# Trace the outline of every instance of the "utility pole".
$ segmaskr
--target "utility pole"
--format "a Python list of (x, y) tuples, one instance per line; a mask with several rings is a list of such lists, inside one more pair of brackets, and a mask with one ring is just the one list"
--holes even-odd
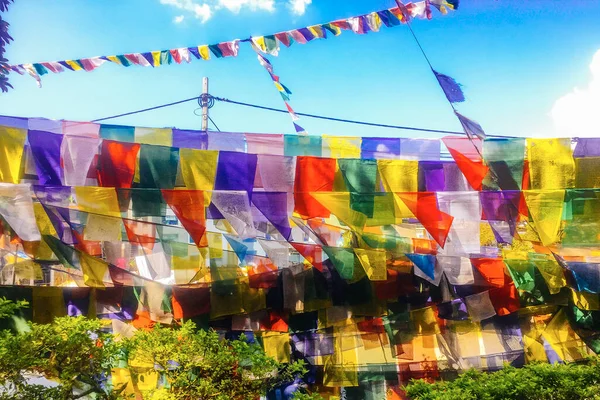
[(208, 77), (203, 77), (203, 90), (201, 98), (202, 112), (202, 131), (208, 131), (208, 115), (209, 109), (208, 105), (209, 103), (208, 99), (209, 87), (209, 81)]

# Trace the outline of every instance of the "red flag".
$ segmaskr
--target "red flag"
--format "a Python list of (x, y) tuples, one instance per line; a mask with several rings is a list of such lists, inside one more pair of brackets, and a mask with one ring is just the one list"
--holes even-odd
[(437, 200), (437, 195), (433, 192), (419, 192), (417, 193), (397, 193), (397, 194), (437, 243), (443, 248), (453, 221), (453, 217), (439, 210)]
[(520, 302), (518, 292), (513, 281), (509, 277), (505, 277), (504, 284), (502, 287), (490, 289), (489, 293), (489, 297), (496, 311), (497, 315), (504, 316), (515, 312), (520, 309)]
[(462, 137), (443, 137), (443, 141), (461, 171), (469, 183), (475, 190), (480, 191), (482, 188), (483, 181), (489, 171), (489, 167), (483, 163), (481, 152), (481, 140), (477, 138), (470, 139)]
[(156, 239), (156, 230), (155, 225), (150, 223), (139, 221), (124, 219), (123, 221), (128, 238), (129, 241), (133, 243), (137, 243), (149, 250), (153, 249)]
[(307, 156), (297, 156), (297, 162), (294, 189), (295, 211), (304, 217), (329, 217), (330, 213), (328, 209), (323, 206), (310, 195), (310, 192), (325, 191), (332, 191), (335, 176), (336, 164), (336, 159)]
[(162, 190), (163, 197), (181, 223), (190, 235), (198, 247), (206, 247), (208, 244), (204, 234), (206, 230), (206, 218), (204, 202), (204, 195), (203, 191), (195, 190)]
[(504, 286), (505, 278), (504, 267), (504, 263), (502, 259), (477, 258), (475, 259), (471, 259), (472, 264), (474, 265), (486, 281), (490, 283), (490, 285), (500, 287)]
[(310, 263), (318, 270), (322, 272), (323, 271), (322, 258), (323, 260), (322, 251), (322, 247), (318, 245), (289, 242), (295, 250), (299, 253)]
[(107, 140), (103, 140), (98, 165), (98, 177), (99, 185), (103, 187), (130, 188), (134, 175), (137, 156), (140, 149), (140, 144), (118, 142)]

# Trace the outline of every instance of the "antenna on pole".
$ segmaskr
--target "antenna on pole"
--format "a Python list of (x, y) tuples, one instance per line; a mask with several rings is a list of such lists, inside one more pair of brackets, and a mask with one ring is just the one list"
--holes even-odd
[(209, 89), (209, 81), (208, 77), (203, 77), (203, 89), (201, 97), (202, 113), (202, 131), (208, 131), (209, 109), (209, 101), (208, 97)]

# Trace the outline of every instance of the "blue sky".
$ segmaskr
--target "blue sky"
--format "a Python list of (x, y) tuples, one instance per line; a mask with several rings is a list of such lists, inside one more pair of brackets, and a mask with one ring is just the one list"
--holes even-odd
[[(416, 21), (413, 26), (436, 69), (452, 76), (463, 85), (468, 101), (458, 107), (464, 114), (480, 122), (488, 133), (523, 136), (553, 136), (564, 133), (556, 130), (550, 113), (557, 100), (579, 87), (586, 91), (592, 79), (589, 65), (600, 45), (600, 2), (589, 0), (555, 1), (463, 0), (459, 10), (444, 17), (435, 11), (432, 21)], [(5, 54), (12, 63), (49, 61), (157, 50), (212, 43), (273, 33), (392, 7), (394, 0), (313, 0), (301, 14), (292, 10), (288, 0), (242, 0), (242, 8), (236, 9), (237, 0), (162, 0), (166, 2), (191, 5), (181, 8), (159, 0), (96, 1), (70, 0), (32, 0), (15, 2), (4, 17), (11, 25), (10, 32), (15, 40)], [(282, 49), (279, 56), (270, 58), (283, 83), (294, 92), (291, 103), (296, 111), (346, 118), (439, 129), (459, 130), (458, 124), (405, 25), (366, 35), (356, 35), (347, 31), (339, 36)], [(242, 44), (239, 57), (152, 68), (105, 65), (93, 72), (69, 72), (44, 75), (41, 90), (29, 76), (10, 75), (15, 90), (0, 96), (0, 114), (78, 120), (89, 120), (187, 98), (200, 94), (203, 76), (210, 77), (212, 95), (280, 108), (284, 107), (280, 97), (249, 46)], [(289, 116), (218, 103), (210, 114), (223, 131), (293, 133)], [(129, 125), (200, 128), (200, 118), (194, 115), (195, 103), (109, 121)], [(358, 126), (304, 118), (299, 122), (312, 134), (326, 134), (366, 136), (415, 136), (410, 132)], [(194, 6), (206, 3), (210, 10), (210, 19), (203, 10), (196, 15)]]

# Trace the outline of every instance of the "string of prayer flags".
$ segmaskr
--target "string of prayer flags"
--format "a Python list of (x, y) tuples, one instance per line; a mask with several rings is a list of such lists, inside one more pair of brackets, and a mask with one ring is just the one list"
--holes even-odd
[(252, 46), (256, 53), (259, 63), (266, 69), (270, 76), (276, 88), (279, 92), (289, 113), (293, 123), (294, 127), (296, 133), (300, 134), (304, 134), (308, 133), (296, 122), (300, 119), (296, 114), (289, 103), (292, 92), (284, 85), (280, 81), (279, 76), (275, 75), (271, 62), (259, 52), (260, 47), (257, 45), (255, 40), (253, 38)]
[(381, 26), (394, 27), (412, 18), (431, 19), (430, 3), (436, 7), (442, 15), (446, 15), (448, 9), (456, 9), (459, 3), (440, 0), (433, 2), (429, 0), (415, 3), (410, 3), (403, 7), (403, 12), (396, 7), (349, 18), (268, 35), (255, 37), (245, 40), (236, 39), (215, 44), (186, 47), (172, 49), (83, 58), (79, 59), (10, 65), (6, 68), (1, 66), (5, 72), (15, 72), (21, 75), (27, 74), (33, 77), (41, 88), (41, 76), (51, 73), (61, 73), (65, 71), (83, 71), (90, 72), (107, 63), (125, 67), (129, 67), (133, 65), (156, 68), (165, 65), (189, 63), (193, 60), (209, 60), (213, 57), (217, 58), (234, 57), (238, 55), (240, 42), (251, 42), (252, 46), (263, 53), (277, 56), (281, 46), (288, 47), (295, 43), (304, 44), (318, 38), (326, 40), (328, 32), (335, 36), (339, 36), (343, 30), (350, 30), (357, 34), (364, 34), (370, 32), (378, 32)]
[[(228, 338), (244, 333), (282, 362), (304, 359), (310, 372), (305, 378), (312, 391), (328, 395), (391, 393), (411, 378), (436, 378), (470, 369), (495, 370), (505, 362), (518, 366), (531, 361), (575, 361), (600, 350), (597, 341), (600, 284), (599, 193), (600, 170), (594, 166), (596, 142), (587, 140), (573, 146), (564, 140), (517, 138), (446, 138), (441, 140), (220, 133), (210, 134), (166, 128), (131, 127), (0, 117), (0, 148), (8, 157), (0, 167), (4, 181), (0, 186), (0, 295), (10, 299), (30, 299), (34, 320), (45, 322), (58, 315), (84, 315), (112, 320), (112, 331), (122, 332), (188, 317)], [(366, 18), (353, 28), (377, 27)], [(172, 60), (185, 60), (185, 51), (170, 55)], [(447, 148), (454, 159), (440, 157)]]

